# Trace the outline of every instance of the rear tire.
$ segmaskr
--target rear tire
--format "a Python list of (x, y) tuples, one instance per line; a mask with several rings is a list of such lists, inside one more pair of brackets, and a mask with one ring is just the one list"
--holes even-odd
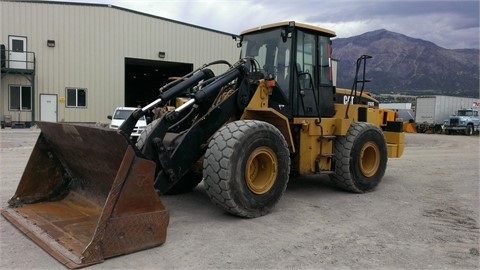
[(385, 173), (388, 156), (386, 142), (382, 132), (379, 127), (373, 125), (365, 122), (356, 122), (351, 125), (346, 135), (340, 138), (335, 142), (334, 147), (335, 174), (330, 175), (330, 179), (338, 186), (343, 189), (351, 192), (360, 193), (371, 191), (379, 184)]
[(270, 213), (285, 191), (288, 182), (290, 165), (289, 151), (285, 139), (278, 129), (266, 122), (251, 120), (242, 120), (229, 123), (215, 133), (207, 149), (203, 165), (204, 169), (203, 173), (205, 189), (212, 202), (229, 213), (239, 216), (249, 218), (261, 216)]
[[(190, 170), (169, 190), (165, 194), (171, 195), (184, 193), (189, 192), (195, 188), (202, 180), (202, 173)], [(157, 119), (152, 121), (141, 134), (137, 140), (136, 147), (141, 150), (148, 139), (150, 135), (154, 130), (161, 119)], [(153, 160), (156, 162), (158, 167), (158, 160)]]

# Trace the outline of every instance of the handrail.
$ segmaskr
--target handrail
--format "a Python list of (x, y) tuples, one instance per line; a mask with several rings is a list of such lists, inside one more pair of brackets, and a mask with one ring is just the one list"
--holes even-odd
[(0, 63), (2, 72), (11, 70), (20, 71), (34, 71), (36, 63), (35, 52), (30, 51), (18, 52), (10, 50), (3, 50), (2, 48)]

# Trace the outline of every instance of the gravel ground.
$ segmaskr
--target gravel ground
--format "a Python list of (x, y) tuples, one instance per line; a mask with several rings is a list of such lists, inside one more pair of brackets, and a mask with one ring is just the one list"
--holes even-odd
[[(338, 269), (480, 269), (479, 191), (480, 137), (475, 137), (419, 134), (406, 134), (406, 149), (402, 158), (389, 160), (385, 177), (376, 190), (366, 194), (352, 194), (336, 189), (325, 176), (292, 178), (286, 192), (273, 213), (263, 217), (252, 219), (241, 219), (227, 214), (210, 203), (201, 183), (192, 193), (174, 196), (163, 196), (162, 200), (171, 213), (166, 244), (159, 247), (107, 260), (88, 269)], [(14, 193), (40, 130), (33, 129), (1, 129), (0, 134), (0, 207), (5, 208), (8, 200)], [(0, 269), (66, 269), (61, 265), (4, 219), (0, 217)]]

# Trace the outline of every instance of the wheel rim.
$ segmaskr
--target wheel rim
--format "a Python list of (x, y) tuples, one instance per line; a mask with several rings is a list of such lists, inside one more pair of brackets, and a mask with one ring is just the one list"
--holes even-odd
[(379, 148), (375, 143), (371, 142), (367, 142), (362, 148), (360, 154), (360, 163), (359, 161), (361, 173), (366, 177), (372, 177), (378, 171), (380, 164), (380, 152)]
[(263, 194), (269, 191), (273, 185), (277, 177), (278, 171), (278, 164), (276, 155), (270, 148), (266, 147), (259, 147), (252, 152), (247, 161), (245, 171), (245, 176), (247, 185), (250, 190), (251, 191), (256, 194)]

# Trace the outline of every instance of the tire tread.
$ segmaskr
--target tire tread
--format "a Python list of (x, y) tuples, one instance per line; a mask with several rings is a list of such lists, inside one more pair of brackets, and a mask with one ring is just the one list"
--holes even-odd
[[(264, 215), (272, 210), (268, 208), (254, 209), (248, 209), (244, 206), (239, 204), (235, 198), (235, 192), (239, 192), (230, 188), (229, 181), (232, 173), (230, 169), (232, 164), (230, 158), (233, 152), (241, 146), (238, 145), (246, 135), (262, 131), (266, 129), (279, 135), (282, 139), (279, 143), (283, 148), (288, 149), (287, 143), (280, 132), (273, 126), (265, 122), (254, 120), (240, 120), (228, 124), (220, 129), (213, 137), (206, 152), (204, 162), (204, 185), (207, 193), (213, 203), (228, 212), (235, 215), (248, 218), (252, 218)], [(285, 191), (286, 187), (286, 182), (281, 192), (282, 196)], [(290, 166), (290, 160), (288, 157), (288, 169)]]

